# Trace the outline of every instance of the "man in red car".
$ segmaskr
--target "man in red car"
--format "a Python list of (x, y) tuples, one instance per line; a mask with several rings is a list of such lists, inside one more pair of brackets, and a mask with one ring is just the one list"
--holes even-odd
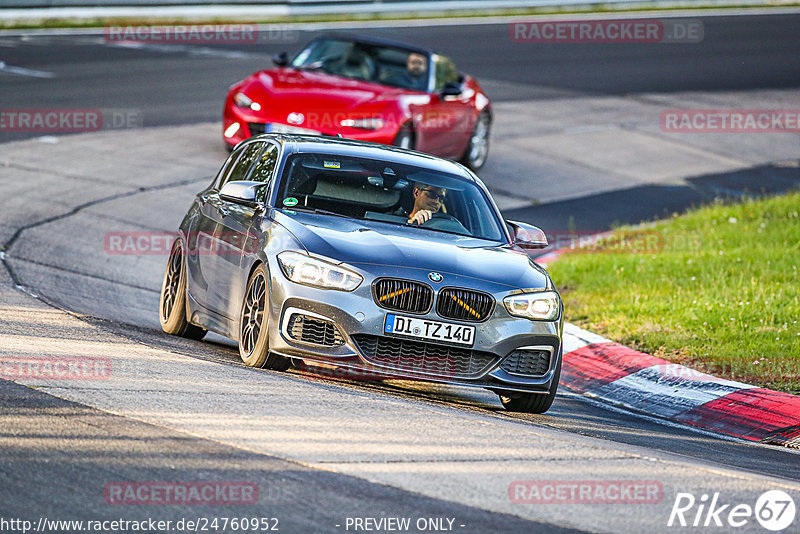
[(418, 90), (423, 91), (427, 89), (427, 59), (424, 55), (417, 53), (410, 53), (407, 60), (407, 81), (409, 87)]
[(428, 77), (427, 58), (422, 54), (413, 52), (408, 55), (406, 63), (406, 71), (390, 71), (383, 77), (382, 81), (388, 84), (418, 91), (426, 91), (428, 84)]

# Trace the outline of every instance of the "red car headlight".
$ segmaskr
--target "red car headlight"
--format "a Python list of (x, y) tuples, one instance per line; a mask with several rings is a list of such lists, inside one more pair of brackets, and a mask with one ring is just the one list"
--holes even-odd
[(250, 98), (242, 92), (237, 92), (233, 98), (234, 103), (237, 107), (244, 108), (248, 108), (254, 111), (258, 111), (261, 110), (261, 105)]

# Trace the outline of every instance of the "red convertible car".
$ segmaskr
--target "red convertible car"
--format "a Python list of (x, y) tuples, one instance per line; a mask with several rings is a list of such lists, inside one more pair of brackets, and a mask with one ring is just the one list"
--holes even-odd
[(490, 102), (475, 78), (459, 73), (449, 58), (422, 48), (378, 39), (340, 35), (327, 35), (314, 40), (291, 60), (285, 52), (272, 57), (278, 68), (257, 72), (232, 86), (226, 98), (223, 116), (223, 138), (230, 148), (250, 136), (267, 132), (300, 133), (342, 137), (404, 147), (459, 161), (477, 171), (486, 161), (492, 117)]

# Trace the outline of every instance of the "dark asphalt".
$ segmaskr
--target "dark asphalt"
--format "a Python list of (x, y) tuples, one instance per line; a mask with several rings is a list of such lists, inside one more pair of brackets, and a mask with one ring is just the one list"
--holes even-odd
[[(267, 524), (284, 533), (344, 533), (347, 517), (455, 518), (456, 532), (483, 534), (490, 532), (572, 532), (576, 531), (438, 500), (340, 474), (308, 468), (300, 464), (249, 452), (110, 414), (1, 379), (0, 383), (0, 519), (31, 521), (35, 526), (42, 517), (51, 520), (115, 521), (122, 518), (127, 521), (198, 521), (220, 518), (270, 518)], [(128, 482), (150, 482), (175, 483), (200, 482), (217, 484), (244, 483), (258, 487), (255, 504), (120, 504), (107, 500), (106, 485)], [(213, 532), (238, 532), (244, 529), (227, 527), (209, 530)], [(81, 532), (76, 528), (50, 528), (44, 532), (66, 531)]]
[(576, 230), (586, 232), (603, 231), (616, 226), (637, 223), (669, 217), (674, 213), (681, 213), (690, 208), (710, 203), (716, 200), (740, 200), (744, 198), (778, 194), (800, 187), (800, 167), (768, 165), (759, 167), (686, 179), (686, 185), (667, 185), (649, 184), (575, 199), (506, 211), (502, 214), (509, 219), (531, 222), (552, 233)]

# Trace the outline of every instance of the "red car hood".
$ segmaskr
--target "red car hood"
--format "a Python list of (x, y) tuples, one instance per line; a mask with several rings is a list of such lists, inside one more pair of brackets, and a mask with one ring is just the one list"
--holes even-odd
[(276, 114), (284, 115), (293, 112), (302, 112), (308, 117), (309, 113), (318, 112), (347, 112), (369, 103), (375, 105), (375, 109), (382, 109), (388, 103), (395, 100), (406, 92), (402, 89), (331, 75), (321, 72), (286, 69), (275, 69), (256, 73), (244, 81), (237, 89), (246, 93), (251, 99), (264, 105), (264, 111), (277, 120)]

